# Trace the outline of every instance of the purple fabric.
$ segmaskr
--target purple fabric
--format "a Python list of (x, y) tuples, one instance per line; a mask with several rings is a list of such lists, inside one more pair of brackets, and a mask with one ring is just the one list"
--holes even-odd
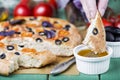
[(80, 12), (86, 23), (87, 21), (88, 23), (88, 20), (84, 11), (81, 3), (80, 0), (73, 0), (73, 3), (75, 6)]

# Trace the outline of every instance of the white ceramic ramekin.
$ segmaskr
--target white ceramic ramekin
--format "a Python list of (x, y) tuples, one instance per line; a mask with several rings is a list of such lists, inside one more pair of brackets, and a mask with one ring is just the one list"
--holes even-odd
[(105, 43), (113, 49), (113, 51), (112, 58), (120, 58), (120, 42), (107, 42)]
[(112, 57), (112, 53), (113, 51), (111, 50), (113, 49), (107, 46), (107, 49), (108, 55), (101, 57), (92, 58), (88, 57), (85, 57), (78, 55), (78, 52), (81, 50), (88, 49), (88, 47), (83, 45), (78, 45), (80, 46), (75, 47), (73, 51), (74, 53), (74, 55), (76, 59), (76, 64), (78, 71), (83, 73), (86, 74), (93, 74), (93, 75), (105, 73), (109, 68), (110, 60), (111, 55)]

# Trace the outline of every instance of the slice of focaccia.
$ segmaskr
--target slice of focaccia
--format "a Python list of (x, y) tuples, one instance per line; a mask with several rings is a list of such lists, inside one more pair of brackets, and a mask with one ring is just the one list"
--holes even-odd
[(19, 68), (18, 60), (18, 56), (14, 54), (17, 52), (13, 53), (15, 52), (4, 53), (6, 52), (2, 53), (0, 53), (0, 74), (3, 75), (8, 75), (13, 72)]
[(94, 20), (92, 20), (91, 24), (88, 29), (87, 32), (86, 36), (83, 42), (83, 44), (87, 45), (88, 47), (96, 53), (101, 53), (106, 51), (106, 44), (105, 35), (106, 37), (105, 33), (104, 26), (102, 22), (101, 17), (99, 12), (98, 11)]

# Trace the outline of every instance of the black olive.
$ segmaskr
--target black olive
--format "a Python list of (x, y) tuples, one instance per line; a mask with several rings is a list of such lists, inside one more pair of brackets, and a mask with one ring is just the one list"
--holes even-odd
[(20, 55), (20, 53), (18, 52), (16, 52), (13, 54)]
[(120, 41), (120, 35), (115, 35), (115, 41), (118, 42)]
[(62, 43), (62, 41), (58, 39), (56, 40), (55, 41), (56, 46), (57, 45), (61, 45)]
[(110, 32), (114, 34), (120, 34), (120, 28), (113, 27), (107, 26), (109, 27), (105, 27), (105, 30)]
[(21, 34), (21, 32), (15, 32), (15, 34)]
[(65, 42), (69, 41), (69, 38), (67, 37), (63, 37), (62, 41)]
[(17, 45), (22, 48), (25, 46), (23, 45)]
[(40, 37), (41, 36), (45, 36), (46, 35), (45, 32), (39, 32)]
[(96, 28), (94, 28), (92, 32), (95, 36), (96, 35), (98, 34), (98, 29)]
[(26, 21), (24, 19), (21, 19), (17, 20), (10, 21), (8, 22), (12, 25), (22, 24)]
[(42, 42), (42, 39), (40, 38), (36, 38), (36, 42)]
[(32, 31), (32, 34), (34, 34), (36, 33)]
[(33, 17), (28, 19), (32, 21), (37, 19), (37, 17)]
[(3, 53), (0, 55), (0, 59), (4, 59), (6, 57), (5, 53)]
[(33, 28), (26, 27), (27, 31), (33, 33), (31, 34), (35, 34), (32, 29)]
[(4, 28), (4, 31), (8, 30), (10, 28), (8, 26)]
[(62, 29), (66, 29), (65, 30), (69, 31), (69, 30), (71, 26), (69, 25), (64, 25), (66, 26)]
[(32, 32), (32, 28), (26, 27), (26, 28), (28, 32)]
[(110, 32), (106, 31), (106, 41), (114, 41), (115, 39), (114, 35)]
[(7, 50), (13, 50), (14, 48), (15, 47), (11, 45), (7, 45)]

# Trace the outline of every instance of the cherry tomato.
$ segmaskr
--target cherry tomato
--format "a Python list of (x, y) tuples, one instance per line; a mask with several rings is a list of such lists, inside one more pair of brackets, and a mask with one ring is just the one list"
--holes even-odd
[(14, 12), (14, 16), (31, 16), (31, 11), (27, 5), (19, 4), (15, 7)]
[(54, 10), (52, 6), (48, 3), (44, 2), (40, 2), (39, 4), (35, 6), (33, 14), (35, 15), (33, 16), (43, 16), (52, 17), (54, 14)]
[(102, 18), (103, 23), (105, 27), (108, 26), (114, 27), (113, 26), (113, 24), (106, 19), (104, 18)]

